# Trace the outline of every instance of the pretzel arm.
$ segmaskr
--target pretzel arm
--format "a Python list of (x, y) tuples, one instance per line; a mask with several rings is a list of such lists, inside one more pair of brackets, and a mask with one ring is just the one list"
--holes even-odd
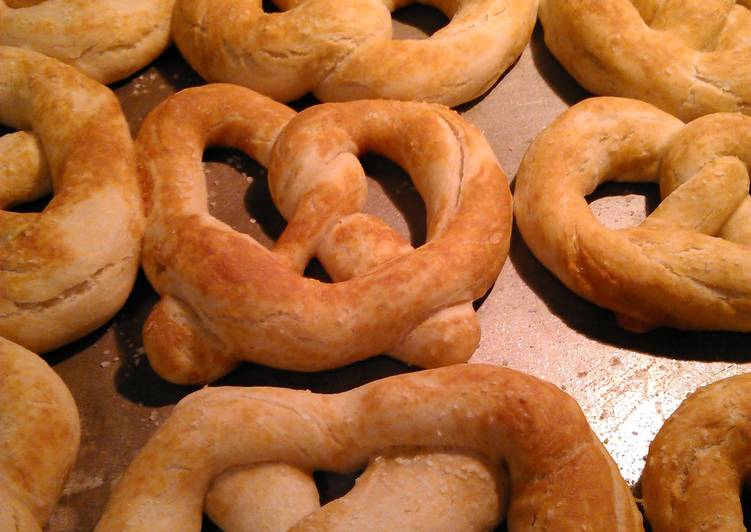
[(721, 157), (704, 166), (700, 172), (671, 192), (640, 226), (646, 228), (655, 227), (684, 229), (711, 235), (718, 234), (730, 217), (749, 196), (749, 178), (747, 169), (736, 157)]
[(17, 132), (0, 137), (0, 209), (23, 203), (30, 202), (48, 195), (52, 192), (52, 182), (38, 138), (29, 132)]

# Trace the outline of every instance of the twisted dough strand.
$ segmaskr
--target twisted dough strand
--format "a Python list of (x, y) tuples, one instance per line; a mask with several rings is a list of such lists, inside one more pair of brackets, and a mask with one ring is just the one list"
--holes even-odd
[(37, 352), (48, 351), (80, 337), (106, 322), (121, 306), (130, 292), (138, 269), (143, 222), (143, 214), (132, 139), (118, 102), (110, 90), (63, 63), (34, 52), (0, 46), (0, 122), (34, 134), (16, 134), (15, 138), (0, 144), (3, 159), (13, 159), (18, 154), (37, 153), (40, 145), (46, 157), (47, 173), (38, 159), (17, 165), (3, 165), (9, 184), (0, 187), (0, 208), (37, 197), (53, 188), (55, 196), (41, 213), (17, 213), (0, 210), (0, 335)]

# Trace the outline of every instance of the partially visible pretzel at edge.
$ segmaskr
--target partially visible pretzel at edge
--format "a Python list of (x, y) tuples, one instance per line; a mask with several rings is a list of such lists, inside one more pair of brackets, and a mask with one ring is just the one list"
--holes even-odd
[(748, 428), (751, 415), (751, 374), (745, 373), (714, 382), (691, 393), (665, 422), (650, 445), (642, 480), (644, 510), (654, 532), (670, 532), (678, 530), (744, 530), (744, 513), (741, 501), (741, 492), (748, 476), (751, 450), (751, 433)]
[[(700, 118), (687, 125), (646, 103), (633, 100), (603, 97), (583, 101), (564, 113), (533, 142), (521, 164), (515, 186), (515, 216), (525, 242), (543, 264), (579, 295), (615, 311), (622, 326), (639, 332), (664, 325), (681, 329), (751, 331), (751, 204), (748, 169), (751, 165), (751, 118), (738, 113), (719, 113)], [(606, 180), (632, 182), (659, 182), (663, 202), (637, 227), (610, 231), (597, 220), (584, 198)]]
[(69, 391), (55, 372), (37, 355), (5, 339), (0, 337), (0, 439), (0, 530), (26, 532), (41, 531), (51, 514), (77, 456), (80, 437), (80, 426), (77, 408)]
[[(312, 371), (341, 366), (385, 351), (417, 366), (430, 367), (466, 361), (479, 343), (479, 324), (470, 303), (484, 294), (495, 280), (508, 254), (511, 222), (511, 198), (506, 179), (483, 135), (443, 105), (373, 101), (318, 105), (294, 117), (293, 111), (247, 89), (223, 84), (180, 92), (149, 115), (138, 138), (140, 160), (145, 176), (148, 216), (143, 262), (149, 280), (162, 297), (144, 327), (144, 342), (151, 364), (164, 378), (181, 383), (214, 381), (244, 359), (276, 367)], [(208, 215), (201, 155), (206, 145), (221, 144), (238, 147), (269, 168), (269, 184), (273, 200), (289, 223), (270, 253), (248, 235), (240, 234)], [(368, 188), (357, 155), (370, 151), (389, 157), (410, 174), (427, 207), (427, 242), (416, 250), (381, 220), (361, 212)], [(301, 276), (313, 255), (319, 259), (335, 283), (324, 283)]]
[[(389, 522), (404, 530), (490, 531), (504, 517), (505, 479), (509, 479), (508, 530), (601, 530), (628, 532), (643, 531), (641, 516), (630, 491), (609, 454), (592, 431), (575, 400), (551, 384), (510, 369), (474, 364), (463, 364), (383, 379), (344, 393), (328, 395), (278, 388), (208, 387), (185, 398), (135, 458), (119, 482), (98, 525), (97, 532), (200, 530), (203, 501), (219, 476), (237, 467), (258, 468), (258, 488), (271, 484), (279, 490), (271, 494), (281, 511), (270, 515), (266, 530), (389, 530)], [(305, 479), (315, 494), (312, 471), (352, 472), (371, 462), (351, 492), (319, 510), (315, 501), (291, 523), (287, 515), (298, 510), (299, 499), (292, 498)], [(247, 501), (248, 522), (254, 522), (255, 501)], [(407, 508), (398, 502), (402, 497), (415, 503)], [(413, 519), (411, 514), (419, 514), (423, 521)]]
[(539, 14), (545, 33), (545, 42), (555, 56), (574, 77), (588, 90), (599, 95), (630, 97), (646, 101), (684, 120), (715, 112), (741, 112), (751, 115), (751, 0), (541, 0)]
[[(36, 352), (45, 352), (77, 339), (105, 323), (120, 309), (131, 290), (138, 270), (143, 223), (143, 209), (137, 174), (134, 145), (117, 99), (109, 89), (69, 66), (39, 53), (16, 48), (0, 47), (0, 122), (22, 131), (0, 138), (0, 314), (0, 335)], [(40, 198), (54, 191), (54, 195), (42, 212), (19, 213), (4, 208)]]
[(344, 2), (329, 0), (281, 0), (276, 2), (283, 13), (263, 13), (260, 0), (177, 0), (173, 23), (173, 36), (177, 45), (192, 67), (208, 81), (238, 83), (281, 101), (290, 101), (312, 91), (322, 102), (377, 98), (439, 102), (452, 107), (482, 95), (518, 57), (528, 41), (536, 20), (537, 0), (437, 0), (425, 2), (438, 8), (452, 21), (426, 40), (392, 40), (392, 25), (389, 12), (408, 4), (409, 0), (351, 0)]
[(0, 44), (34, 50), (72, 65), (91, 77), (103, 83), (110, 83), (128, 76), (146, 65), (164, 51), (170, 40), (170, 25), (174, 0), (101, 0), (94, 2), (87, 0), (46, 0), (42, 1), (0, 0)]

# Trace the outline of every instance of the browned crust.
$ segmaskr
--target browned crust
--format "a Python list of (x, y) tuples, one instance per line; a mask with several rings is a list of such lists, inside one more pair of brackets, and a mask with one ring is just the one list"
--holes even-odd
[[(495, 280), (508, 252), (511, 222), (511, 198), (505, 177), (482, 134), (444, 106), (377, 101), (322, 105), (306, 111), (288, 123), (293, 112), (244, 88), (216, 85), (182, 92), (149, 115), (140, 133), (141, 164), (149, 184), (151, 209), (145, 243), (144, 268), (156, 290), (171, 299), (169, 312), (157, 309), (145, 327), (144, 340), (151, 361), (164, 377), (177, 382), (206, 382), (224, 373), (232, 361), (251, 360), (278, 367), (310, 371), (344, 365), (407, 344), (400, 352), (411, 364), (438, 365), (467, 360), (478, 343), (478, 329), (471, 308), (449, 313), (425, 328), (421, 341), (408, 342), (410, 332), (439, 312), (483, 296)], [(367, 186), (356, 155), (371, 150), (392, 158), (410, 172), (426, 202), (428, 214), (428, 243), (414, 251), (408, 245), (379, 247), (373, 238), (351, 235), (357, 254), (327, 256), (345, 279), (331, 285), (300, 276), (307, 262), (328, 242), (327, 233), (343, 224), (355, 227)], [(272, 252), (207, 215), (200, 156), (208, 140), (241, 147), (268, 168), (273, 199), (289, 223)], [(376, 266), (350, 278), (364, 264), (360, 256), (378, 256)], [(360, 226), (380, 233), (385, 229), (366, 220)], [(271, 152), (271, 146), (284, 126), (284, 131)], [(185, 338), (179, 344), (163, 340)], [(340, 233), (340, 241), (348, 239), (346, 231)]]

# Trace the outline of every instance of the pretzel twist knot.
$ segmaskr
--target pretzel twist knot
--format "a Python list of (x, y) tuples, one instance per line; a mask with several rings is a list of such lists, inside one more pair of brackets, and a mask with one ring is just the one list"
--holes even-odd
[(649, 102), (686, 121), (713, 112), (741, 112), (751, 115), (751, 0), (541, 0), (539, 16), (545, 31), (545, 42), (564, 67), (587, 89), (595, 94), (630, 97)]
[[(540, 261), (577, 294), (616, 312), (623, 327), (639, 331), (664, 325), (684, 329), (751, 331), (751, 205), (748, 170), (751, 165), (751, 118), (740, 114), (713, 114), (685, 124), (645, 103), (617, 98), (596, 98), (580, 103), (564, 114), (534, 141), (523, 161), (517, 179), (515, 213), (523, 238)], [(636, 182), (659, 182), (663, 202), (637, 227), (618, 230), (605, 229), (596, 219), (583, 197), (593, 192), (600, 183), (609, 180)]]
[[(496, 279), (508, 252), (511, 222), (511, 199), (506, 179), (482, 134), (444, 106), (381, 101), (320, 105), (294, 117), (293, 111), (247, 89), (221, 84), (182, 92), (158, 107), (146, 120), (138, 139), (150, 202), (143, 260), (146, 274), (162, 297), (144, 326), (144, 343), (152, 365), (161, 376), (178, 383), (208, 382), (228, 372), (242, 359), (277, 367), (307, 371), (338, 367), (385, 351), (419, 367), (444, 365), (467, 360), (479, 342), (479, 325), (470, 302), (484, 294)], [(269, 184), (274, 202), (289, 223), (271, 253), (247, 235), (240, 234), (208, 215), (201, 155), (207, 143), (239, 147), (269, 169)], [(427, 243), (416, 250), (381, 220), (361, 212), (368, 189), (358, 154), (371, 151), (392, 158), (410, 174), (427, 207)], [(301, 276), (312, 256), (317, 256), (335, 283), (323, 283)]]
[(740, 491), (748, 475), (749, 469), (747, 457), (751, 454), (751, 437), (747, 422), (751, 415), (751, 374), (743, 374), (718, 381), (698, 390), (686, 399), (664, 424), (650, 446), (642, 481), (643, 502), (647, 517), (653, 530), (660, 532), (679, 530), (744, 530), (744, 522)]
[[(0, 46), (0, 122), (23, 131), (0, 140), (0, 247), (0, 335), (37, 352), (48, 351), (85, 335), (111, 318), (122, 305), (130, 292), (138, 270), (143, 221), (142, 203), (137, 177), (133, 142), (118, 102), (110, 90), (63, 63), (34, 52)], [(41, 213), (22, 213), (1, 210), (6, 207), (43, 197), (54, 190), (54, 196)]]
[(294, 100), (311, 91), (323, 102), (375, 98), (429, 101), (454, 106), (482, 95), (518, 57), (528, 41), (536, 20), (537, 0), (443, 0), (426, 2), (443, 11), (452, 22), (426, 40), (391, 40), (392, 25), (389, 13), (413, 0), (353, 0), (343, 3), (326, 0), (281, 0), (276, 2), (284, 13), (263, 13), (260, 0), (249, 2), (235, 0), (177, 0), (173, 23), (173, 35), (176, 43), (192, 67), (207, 80), (235, 83), (246, 86), (280, 101)]
[(73, 466), (78, 451), (80, 432), (78, 412), (70, 392), (56, 374), (39, 356), (0, 337), (0, 459), (0, 530), (40, 531), (48, 519), (62, 491), (66, 479)]
[(174, 0), (108, 0), (93, 2), (86, 0), (46, 0), (39, 2), (27, 2), (23, 0), (0, 0), (0, 44), (34, 50), (74, 66), (89, 76), (103, 83), (110, 83), (126, 77), (149, 63), (164, 51), (170, 41), (170, 24)]
[[(394, 522), (414, 530), (488, 530), (501, 519), (504, 471), (507, 465), (510, 493), (507, 516), (510, 530), (642, 530), (640, 516), (632, 496), (618, 469), (591, 429), (575, 401), (555, 386), (514, 370), (473, 364), (455, 366), (387, 378), (341, 394), (329, 395), (275, 388), (206, 388), (185, 398), (132, 462), (115, 489), (96, 531), (200, 530), (203, 500), (215, 479), (229, 468), (265, 466), (262, 482), (285, 474), (285, 468), (294, 469), (312, 485), (312, 471), (352, 472), (371, 461), (353, 491), (310, 515), (300, 512), (301, 522), (288, 524), (295, 530), (358, 530), (367, 525)], [(289, 491), (301, 482), (286, 474), (273, 498), (295, 507)], [(428, 521), (413, 524), (408, 514), (419, 513)], [(410, 509), (398, 503), (402, 497), (415, 503)], [(282, 530), (280, 516), (269, 530)], [(385, 465), (395, 477), (390, 479), (382, 472)], [(452, 513), (452, 521), (440, 520)], [(453, 505), (449, 512), (442, 505)]]

